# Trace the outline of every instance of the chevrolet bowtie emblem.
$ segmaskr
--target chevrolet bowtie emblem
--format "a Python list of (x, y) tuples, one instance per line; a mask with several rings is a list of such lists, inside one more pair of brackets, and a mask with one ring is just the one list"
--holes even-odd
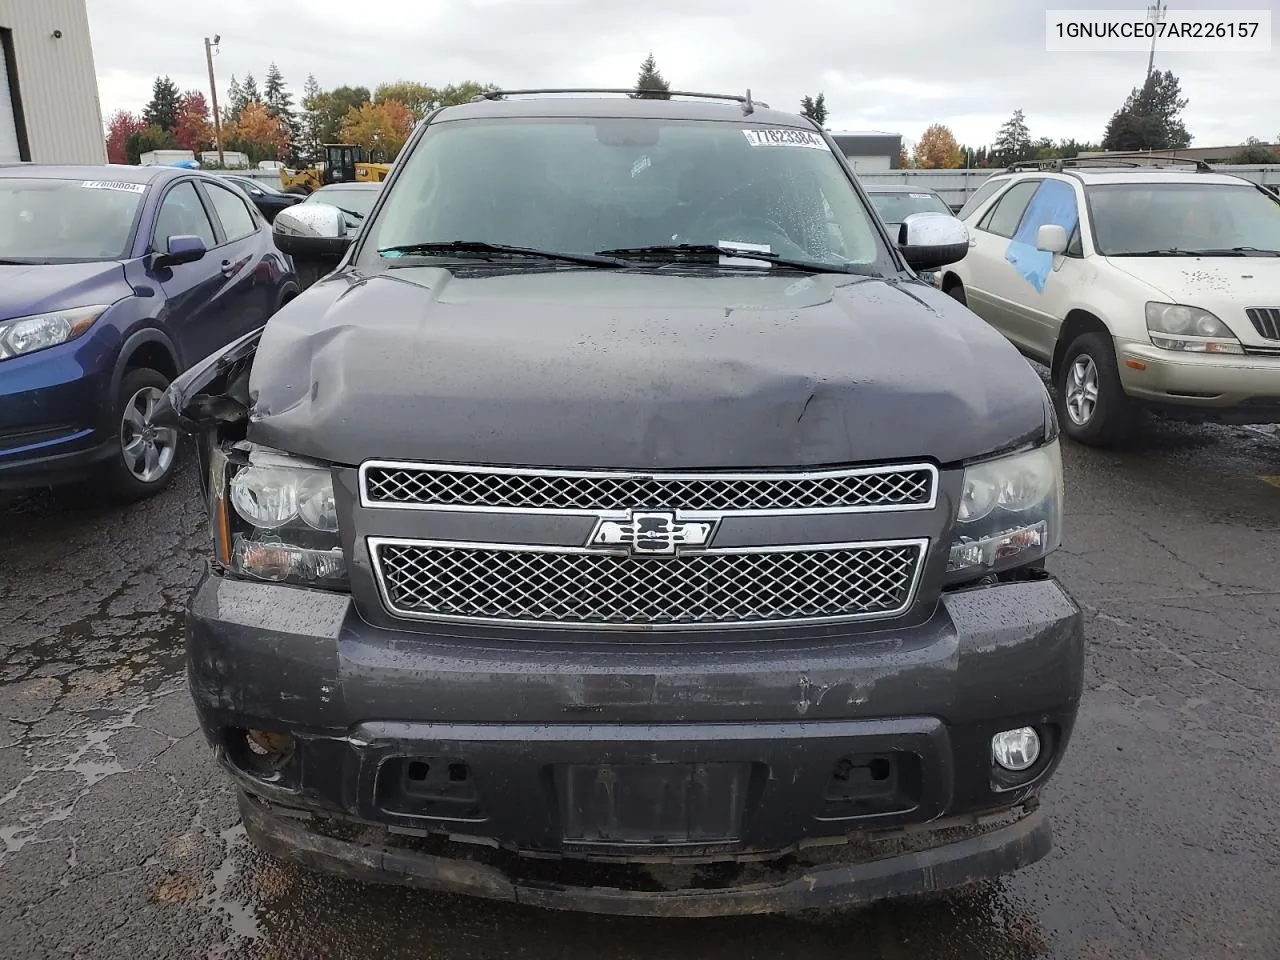
[(633, 556), (675, 556), (684, 548), (706, 547), (716, 527), (713, 520), (681, 521), (673, 511), (630, 511), (628, 519), (618, 520), (600, 519), (587, 542), (588, 547), (623, 548)]

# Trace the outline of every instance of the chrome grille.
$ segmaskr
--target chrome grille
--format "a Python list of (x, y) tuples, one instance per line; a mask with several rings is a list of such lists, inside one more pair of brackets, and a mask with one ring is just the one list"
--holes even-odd
[(637, 626), (658, 629), (856, 619), (893, 616), (906, 610), (912, 602), (926, 540), (777, 548), (705, 550), (672, 559), (638, 559), (573, 549), (369, 538), (369, 543), (384, 602), (393, 615), (416, 618), (577, 627)]
[(360, 469), (364, 505), (424, 508), (595, 512), (651, 506), (686, 511), (783, 513), (812, 511), (928, 509), (934, 505), (937, 471), (928, 464), (789, 473), (644, 473), (605, 471), (565, 471), (529, 468), (494, 468), (369, 462)]
[(1280, 340), (1280, 307), (1273, 307), (1269, 308), (1247, 308), (1246, 313), (1258, 334), (1264, 338), (1275, 340)]

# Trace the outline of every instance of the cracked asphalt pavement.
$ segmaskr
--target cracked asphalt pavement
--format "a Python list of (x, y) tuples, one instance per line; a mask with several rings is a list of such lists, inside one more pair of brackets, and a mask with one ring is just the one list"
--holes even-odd
[(206, 532), (191, 459), (166, 495), (127, 509), (103, 506), (82, 491), (41, 492), (0, 505), (0, 954), (13, 960), (147, 958), (532, 958), (882, 958), (1148, 960), (1280, 957), (1280, 712), (1280, 429), (1153, 426), (1124, 453), (1066, 446), (1067, 522), (1064, 547), (1049, 563), (1087, 610), (1089, 647), (1087, 688), (1074, 741), (1047, 796), (1057, 844), (1045, 861), (975, 892), (928, 904), (892, 904), (816, 918), (655, 921), (574, 916), (309, 875), (253, 851), (238, 824), (233, 798), (196, 726), (182, 677), (181, 610), (203, 562)]

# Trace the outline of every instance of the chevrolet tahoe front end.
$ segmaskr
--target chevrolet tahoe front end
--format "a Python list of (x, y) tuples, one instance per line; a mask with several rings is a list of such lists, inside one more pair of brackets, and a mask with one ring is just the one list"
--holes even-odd
[[(1082, 613), (1043, 563), (1061, 541), (1063, 493), (1057, 422), (1044, 385), (1002, 337), (895, 259), (875, 273), (714, 263), (660, 270), (588, 261), (558, 265), (378, 258), (358, 250), (251, 336), (175, 383), (169, 402), (200, 438), (213, 558), (189, 605), (186, 633), (190, 687), (202, 728), (237, 787), (248, 835), (265, 850), (322, 871), (556, 908), (651, 916), (757, 913), (856, 903), (965, 885), (1027, 866), (1049, 852), (1052, 834), (1039, 796), (1063, 758), (1082, 695)], [(608, 102), (630, 118), (703, 108), (653, 101)], [(384, 206), (415, 168), (415, 140), (387, 184)], [(506, 102), (452, 109), (483, 118), (523, 108)], [(358, 244), (380, 242), (378, 208)], [(797, 133), (778, 150), (812, 146)]]

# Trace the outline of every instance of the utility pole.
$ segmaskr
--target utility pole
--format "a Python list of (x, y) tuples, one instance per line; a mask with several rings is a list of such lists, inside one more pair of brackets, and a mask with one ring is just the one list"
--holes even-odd
[(220, 115), (218, 103), (213, 63), (213, 59), (220, 41), (220, 35), (215, 35), (211, 41), (207, 36), (204, 41), (211, 94), (211, 101), (216, 143), (220, 166), (225, 166), (225, 161), (221, 130)]
[(1163, 4), (1162, 0), (1157, 0), (1154, 4), (1148, 6), (1148, 17), (1154, 24), (1151, 49), (1147, 72), (1147, 79), (1149, 80), (1154, 68), (1154, 57), (1159, 29), (1159, 25), (1165, 21), (1168, 6)]

